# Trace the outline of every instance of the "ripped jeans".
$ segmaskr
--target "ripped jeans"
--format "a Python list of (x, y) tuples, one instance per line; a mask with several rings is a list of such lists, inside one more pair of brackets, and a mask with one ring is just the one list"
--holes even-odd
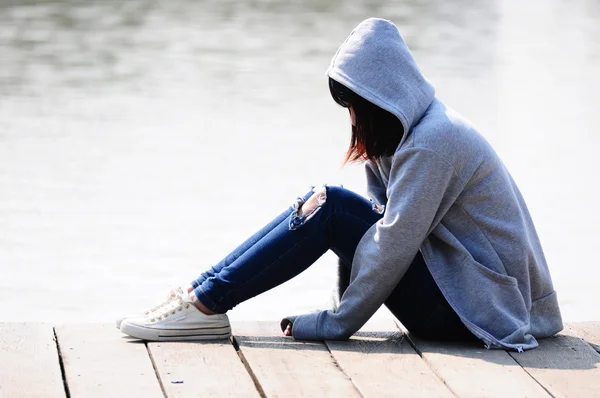
[[(376, 207), (372, 202), (357, 194), (341, 187), (327, 186), (323, 197), (313, 211), (301, 215), (299, 209), (313, 194), (312, 190), (234, 250), (221, 261), (191, 283), (198, 300), (214, 313), (224, 313), (238, 304), (277, 286), (296, 276), (313, 264), (328, 250), (332, 250), (340, 259), (340, 267), (350, 267), (357, 246), (364, 233), (375, 223), (383, 217), (381, 208)], [(446, 301), (429, 272), (419, 253), (405, 275), (385, 303), (392, 313), (412, 332), (426, 338), (446, 340), (461, 340), (473, 337)]]

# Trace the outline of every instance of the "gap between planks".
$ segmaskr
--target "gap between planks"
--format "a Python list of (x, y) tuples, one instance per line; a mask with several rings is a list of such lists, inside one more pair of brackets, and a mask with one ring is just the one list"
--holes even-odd
[[(465, 397), (545, 397), (549, 397), (548, 393), (538, 380), (534, 378), (527, 372), (505, 350), (486, 350), (480, 342), (436, 342), (423, 340), (407, 332), (407, 337), (413, 346), (430, 367), (446, 384), (456, 396)], [(404, 327), (397, 321), (397, 326), (404, 331)]]
[(165, 396), (169, 398), (195, 396), (202, 391), (202, 395), (220, 397), (246, 397), (259, 398), (260, 394), (250, 373), (235, 349), (230, 339), (217, 339), (213, 340), (168, 342), (149, 342), (147, 345), (159, 379), (163, 386)]
[(593, 349), (591, 345), (579, 337), (571, 334), (568, 325), (563, 332), (555, 336), (539, 340), (540, 347), (522, 353), (508, 352), (514, 359), (554, 397), (600, 397), (600, 355)]
[(148, 354), (146, 346), (143, 342), (126, 338), (111, 324), (66, 324), (55, 327), (56, 337), (60, 347), (64, 368), (64, 376), (68, 385), (70, 396), (74, 398), (84, 397), (127, 396), (164, 397), (151, 359)]
[[(384, 366), (390, 365), (392, 371), (401, 370), (401, 366), (393, 366), (385, 356), (375, 356), (378, 347), (393, 346), (396, 350), (404, 341), (388, 341), (386, 335), (370, 334), (363, 329), (348, 342), (302, 343), (282, 336), (275, 322), (269, 322), (267, 326), (270, 330), (265, 331), (263, 325), (257, 332), (237, 333), (239, 325), (234, 324), (234, 336), (219, 350), (229, 350), (248, 380), (249, 388), (244, 391), (263, 397), (283, 394), (273, 394), (273, 388), (261, 367), (261, 361), (269, 361), (281, 355), (288, 355), (295, 352), (305, 356), (305, 366), (300, 362), (296, 370), (301, 372), (314, 365), (314, 359), (326, 354), (331, 367), (336, 369), (352, 387), (355, 396), (385, 396), (385, 382), (377, 395), (370, 392), (366, 381), (373, 375), (379, 377), (388, 373)], [(74, 397), (101, 391), (93, 381), (114, 379), (114, 373), (140, 370), (136, 367), (126, 366), (131, 360), (126, 353), (135, 354), (132, 346), (138, 346), (146, 357), (161, 396), (173, 397), (178, 395), (169, 393), (170, 380), (160, 377), (159, 359), (151, 351), (151, 343), (135, 345), (118, 338), (110, 332), (114, 327), (100, 330), (92, 326), (70, 325), (54, 328), (48, 325), (46, 349), (50, 349), (57, 371), (55, 377), (61, 396)], [(508, 353), (509, 358), (544, 392), (540, 395), (534, 388), (532, 396), (600, 396), (600, 355), (592, 349), (592, 344), (597, 344), (600, 331), (596, 322), (582, 325), (568, 323), (559, 337), (540, 340), (540, 348), (522, 354)], [(466, 359), (472, 361), (467, 351), (474, 348), (462, 347), (454, 354), (450, 343), (438, 343), (434, 348), (439, 352), (433, 352), (427, 348), (426, 344), (411, 336), (407, 336), (406, 342), (421, 355), (414, 354), (443, 387), (454, 396), (494, 396), (494, 392), (483, 394), (472, 385), (470, 391), (460, 384), (461, 380), (447, 378), (455, 364)], [(506, 366), (506, 364), (484, 361), (470, 371), (464, 372), (464, 378), (486, 381), (490, 378), (475, 376), (482, 366)], [(105, 370), (110, 369), (105, 375), (100, 374), (90, 361), (103, 361)], [(406, 361), (409, 356), (404, 352), (390, 352), (392, 359)], [(378, 358), (377, 365), (360, 369), (366, 362)], [(256, 348), (269, 352), (257, 361)], [(120, 353), (118, 357), (121, 368), (114, 369), (115, 352)], [(490, 353), (507, 353), (501, 350), (481, 350), (486, 356)], [(294, 375), (299, 383), (314, 379)], [(23, 325), (32, 330), (38, 330), (40, 325)], [(338, 394), (344, 389), (334, 388), (329, 395)], [(527, 389), (519, 389), (515, 396), (525, 395)], [(201, 357), (190, 355), (190, 362), (195, 363)], [(86, 370), (82, 377), (73, 378), (80, 370)], [(304, 391), (287, 389), (287, 396), (292, 391), (300, 394)], [(585, 334), (587, 341), (575, 336)], [(112, 362), (105, 362), (104, 357), (111, 357)], [(197, 344), (198, 350), (203, 351), (205, 347)], [(513, 372), (514, 378), (519, 379), (518, 372)], [(259, 339), (251, 340), (251, 335), (256, 335)], [(194, 383), (191, 377), (188, 388)], [(75, 391), (69, 381), (74, 381)], [(496, 372), (487, 372), (493, 377)], [(17, 335), (27, 336), (21, 332)]]
[(249, 364), (239, 346), (233, 335), (230, 337), (230, 341), (236, 351), (237, 354), (240, 359), (246, 370), (250, 376), (261, 398), (266, 398), (266, 395), (256, 375)]
[(66, 397), (63, 380), (54, 332), (51, 325), (42, 323), (10, 322), (8, 323), (0, 323), (0, 362), (5, 366), (0, 366), (0, 395), (4, 397)]
[(447, 398), (455, 396), (449, 387), (432, 370), (416, 352), (406, 339), (403, 333), (394, 326), (393, 319), (377, 319), (369, 322), (347, 341), (329, 341), (325, 342), (334, 360), (349, 377), (362, 395), (366, 397), (443, 397)]
[(336, 397), (340, 396), (355, 397), (362, 396), (346, 374), (335, 364), (329, 351), (323, 342), (315, 342), (297, 341), (290, 337), (283, 336), (279, 326), (278, 322), (240, 322), (233, 325), (234, 338), (240, 351), (260, 383), (266, 396), (303, 396)]
[(56, 333), (56, 329), (54, 326), (52, 329), (56, 346), (62, 380), (66, 398), (70, 398), (71, 396), (67, 380), (64, 363), (61, 351), (60, 344)]
[(149, 346), (149, 342), (145, 342), (145, 347), (153, 367), (155, 375), (159, 384), (161, 391), (162, 392), (164, 397), (166, 398), (169, 396), (168, 395), (161, 377), (154, 357), (153, 356)]

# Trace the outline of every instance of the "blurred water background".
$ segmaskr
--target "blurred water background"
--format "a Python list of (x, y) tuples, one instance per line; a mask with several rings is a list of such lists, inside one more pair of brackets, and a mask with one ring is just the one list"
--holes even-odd
[[(365, 189), (361, 167), (339, 168), (349, 137), (349, 116), (330, 99), (324, 72), (337, 48), (356, 24), (370, 15), (391, 19), (398, 25), (426, 76), (435, 84), (438, 96), (469, 118), (492, 143), (510, 169), (527, 200), (543, 244), (566, 320), (600, 319), (598, 246), (600, 220), (597, 197), (600, 167), (598, 121), (600, 93), (600, 4), (595, 0), (389, 1), (288, 0), (120, 1), (0, 1), (0, 320), (64, 321), (108, 321), (154, 304), (173, 285), (191, 280), (315, 184), (336, 182), (361, 192)], [(304, 274), (262, 296), (234, 308), (230, 317), (239, 319), (272, 319), (327, 306), (335, 277), (335, 258), (327, 255)]]

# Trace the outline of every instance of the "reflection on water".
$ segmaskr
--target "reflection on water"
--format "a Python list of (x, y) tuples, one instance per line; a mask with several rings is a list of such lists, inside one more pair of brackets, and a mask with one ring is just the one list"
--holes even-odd
[[(600, 319), (594, 282), (600, 272), (593, 262), (600, 221), (594, 200), (599, 162), (595, 152), (600, 140), (593, 132), (600, 95), (600, 43), (600, 6), (593, 0), (528, 2), (506, 1), (404, 1), (391, 4), (381, 1), (170, 1), (88, 2), (80, 1), (14, 2), (0, 0), (0, 263), (0, 310), (3, 319), (70, 320), (105, 320), (147, 305), (170, 285), (195, 276), (313, 184), (328, 181), (363, 190), (361, 168), (338, 170), (348, 137), (347, 114), (329, 99), (324, 71), (339, 44), (359, 21), (373, 14), (395, 20), (440, 97), (470, 118), (499, 150), (525, 194), (541, 236), (567, 319)], [(328, 256), (300, 277), (234, 310), (233, 317), (273, 318), (326, 305), (334, 274), (333, 258)]]

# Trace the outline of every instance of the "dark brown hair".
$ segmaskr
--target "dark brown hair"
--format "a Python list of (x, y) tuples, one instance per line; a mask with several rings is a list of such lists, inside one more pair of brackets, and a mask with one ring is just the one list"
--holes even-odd
[(335, 102), (346, 108), (353, 108), (356, 118), (356, 125), (352, 127), (352, 135), (350, 144), (345, 157), (344, 164), (369, 160), (374, 160), (386, 156), (391, 156), (395, 151), (404, 133), (404, 129), (401, 122), (396, 116), (368, 101), (335, 80), (329, 78), (329, 84), (330, 92)]

